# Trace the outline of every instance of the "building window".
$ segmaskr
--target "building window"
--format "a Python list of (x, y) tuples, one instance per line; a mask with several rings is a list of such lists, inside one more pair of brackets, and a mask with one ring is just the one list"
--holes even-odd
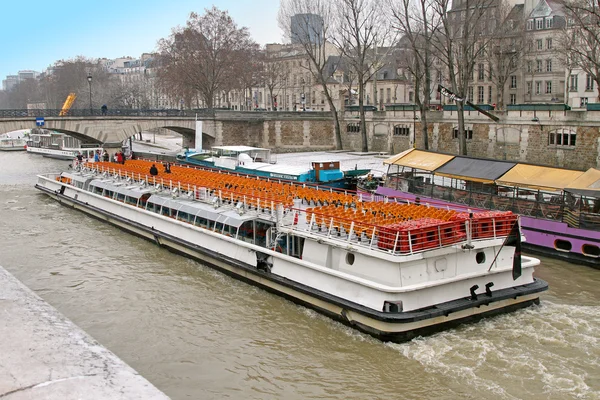
[(536, 72), (542, 72), (542, 60), (536, 60)]
[(558, 129), (548, 133), (548, 145), (564, 146), (568, 146), (572, 147), (576, 145), (576, 133), (568, 129)]
[(510, 94), (510, 104), (516, 104), (516, 94)]
[(542, 39), (538, 39), (536, 40), (537, 46), (537, 50), (543, 50), (543, 41)]
[[(465, 129), (464, 133), (467, 140), (472, 140), (473, 138), (473, 132), (472, 128), (465, 128)], [(458, 139), (458, 127), (454, 127), (453, 132), (453, 139)]]
[(544, 23), (543, 19), (536, 19), (536, 29), (539, 30), (543, 29), (543, 23)]
[(527, 94), (531, 94), (532, 92), (532, 82), (530, 81), (528, 82), (527, 83)]
[(484, 80), (485, 73), (484, 64), (480, 63), (479, 65), (478, 63), (478, 80), (480, 81)]
[(571, 74), (570, 77), (569, 91), (574, 92), (576, 92), (578, 89), (578, 75)]
[(528, 43), (528, 51), (531, 52), (533, 51), (533, 43), (534, 42), (530, 41)]
[(552, 44), (553, 46), (552, 39), (553, 38), (547, 38), (546, 41), (546, 45), (548, 46), (546, 46), (548, 50), (552, 49)]
[(517, 76), (513, 75), (511, 76), (510, 77), (510, 88), (512, 89), (516, 89), (517, 87)]
[(594, 89), (594, 82), (593, 78), (591, 74), (587, 74), (586, 77), (586, 91), (593, 91)]
[(392, 89), (388, 88), (386, 90), (386, 101), (387, 103), (391, 103), (391, 90)]
[(406, 136), (406, 137), (410, 136), (410, 127), (409, 127), (405, 125), (395, 125), (393, 135), (396, 136)]
[(548, 59), (547, 61), (546, 59), (546, 72), (552, 72), (552, 59)]
[(527, 28), (525, 29), (529, 30), (533, 30), (533, 26), (534, 26), (533, 20), (528, 20), (527, 23)]
[(553, 18), (551, 17), (548, 18), (547, 17), (545, 21), (546, 29), (549, 29), (553, 27)]
[(551, 94), (552, 92), (552, 81), (546, 81), (545, 84), (545, 93), (547, 94)]
[(360, 133), (360, 123), (350, 123), (348, 124), (347, 125), (347, 133)]
[(488, 86), (488, 104), (492, 104), (493, 103), (492, 98), (493, 97), (492, 94), (492, 86)]
[(527, 61), (527, 72), (530, 73), (531, 73), (533, 69), (532, 66), (532, 61)]
[(482, 86), (478, 86), (478, 102), (479, 104), (483, 104), (484, 100), (484, 92), (485, 94), (484, 87)]
[(473, 102), (474, 90), (472, 86), (471, 85), (468, 89), (468, 101)]
[(588, 103), (588, 99), (587, 97), (584, 97), (580, 98), (580, 107), (586, 107), (586, 106)]
[(540, 81), (536, 81), (535, 84), (535, 94), (537, 95), (541, 94), (541, 88), (542, 82)]

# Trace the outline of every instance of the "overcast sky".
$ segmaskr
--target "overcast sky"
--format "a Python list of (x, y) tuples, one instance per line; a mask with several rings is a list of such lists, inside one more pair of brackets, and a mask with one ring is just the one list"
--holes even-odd
[(61, 0), (55, 1), (33, 0), (24, 2), (6, 1), (1, 4), (2, 19), (0, 23), (0, 81), (20, 70), (33, 70), (41, 72), (58, 60), (83, 56), (89, 58), (115, 58), (125, 56), (138, 57), (144, 52), (151, 52), (156, 49), (157, 41), (170, 35), (172, 28), (185, 25), (191, 11), (203, 14), (204, 10), (214, 5), (223, 10), (227, 10), (238, 25), (248, 27), (253, 39), (262, 45), (282, 41), (282, 33), (276, 21), (280, 0), (220, 0), (216, 1), (194, 0), (109, 0), (87, 1)]

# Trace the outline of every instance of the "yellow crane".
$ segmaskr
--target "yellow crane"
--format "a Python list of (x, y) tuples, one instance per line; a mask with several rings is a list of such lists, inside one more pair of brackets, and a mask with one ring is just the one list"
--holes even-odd
[(67, 97), (65, 101), (59, 114), (59, 116), (64, 116), (66, 115), (73, 104), (76, 98), (77, 97), (75, 93), (70, 93)]

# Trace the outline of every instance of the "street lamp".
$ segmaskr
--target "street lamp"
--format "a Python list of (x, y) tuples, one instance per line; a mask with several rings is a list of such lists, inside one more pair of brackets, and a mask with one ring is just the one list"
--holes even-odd
[(91, 88), (92, 78), (91, 74), (88, 74), (87, 78), (89, 86), (89, 97), (90, 115), (94, 114), (93, 113), (92, 100), (92, 92)]

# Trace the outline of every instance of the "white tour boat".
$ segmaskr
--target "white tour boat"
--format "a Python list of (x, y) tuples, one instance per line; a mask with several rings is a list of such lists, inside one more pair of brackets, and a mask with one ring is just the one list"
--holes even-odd
[(22, 138), (0, 137), (0, 151), (25, 151), (27, 146), (27, 141)]
[(93, 160), (96, 152), (102, 154), (103, 149), (94, 145), (86, 146), (82, 145), (79, 140), (64, 134), (58, 132), (44, 131), (48, 133), (34, 133), (30, 134), (27, 144), (27, 151), (28, 153), (41, 155), (45, 157), (66, 160), (73, 160), (80, 152), (85, 160)]
[(85, 164), (80, 170), (39, 176), (36, 187), (61, 203), (152, 241), (171, 250), (199, 260), (236, 278), (263, 288), (329, 316), (338, 321), (386, 341), (403, 341), (480, 318), (514, 310), (539, 302), (540, 293), (547, 289), (547, 283), (532, 276), (539, 259), (519, 255), (520, 237), (517, 217), (509, 212), (488, 212), (484, 214), (467, 214), (420, 205), (385, 202), (365, 202), (348, 194), (231, 175), (173, 165), (171, 174), (148, 175), (151, 162), (132, 160), (123, 165), (105, 162)]

